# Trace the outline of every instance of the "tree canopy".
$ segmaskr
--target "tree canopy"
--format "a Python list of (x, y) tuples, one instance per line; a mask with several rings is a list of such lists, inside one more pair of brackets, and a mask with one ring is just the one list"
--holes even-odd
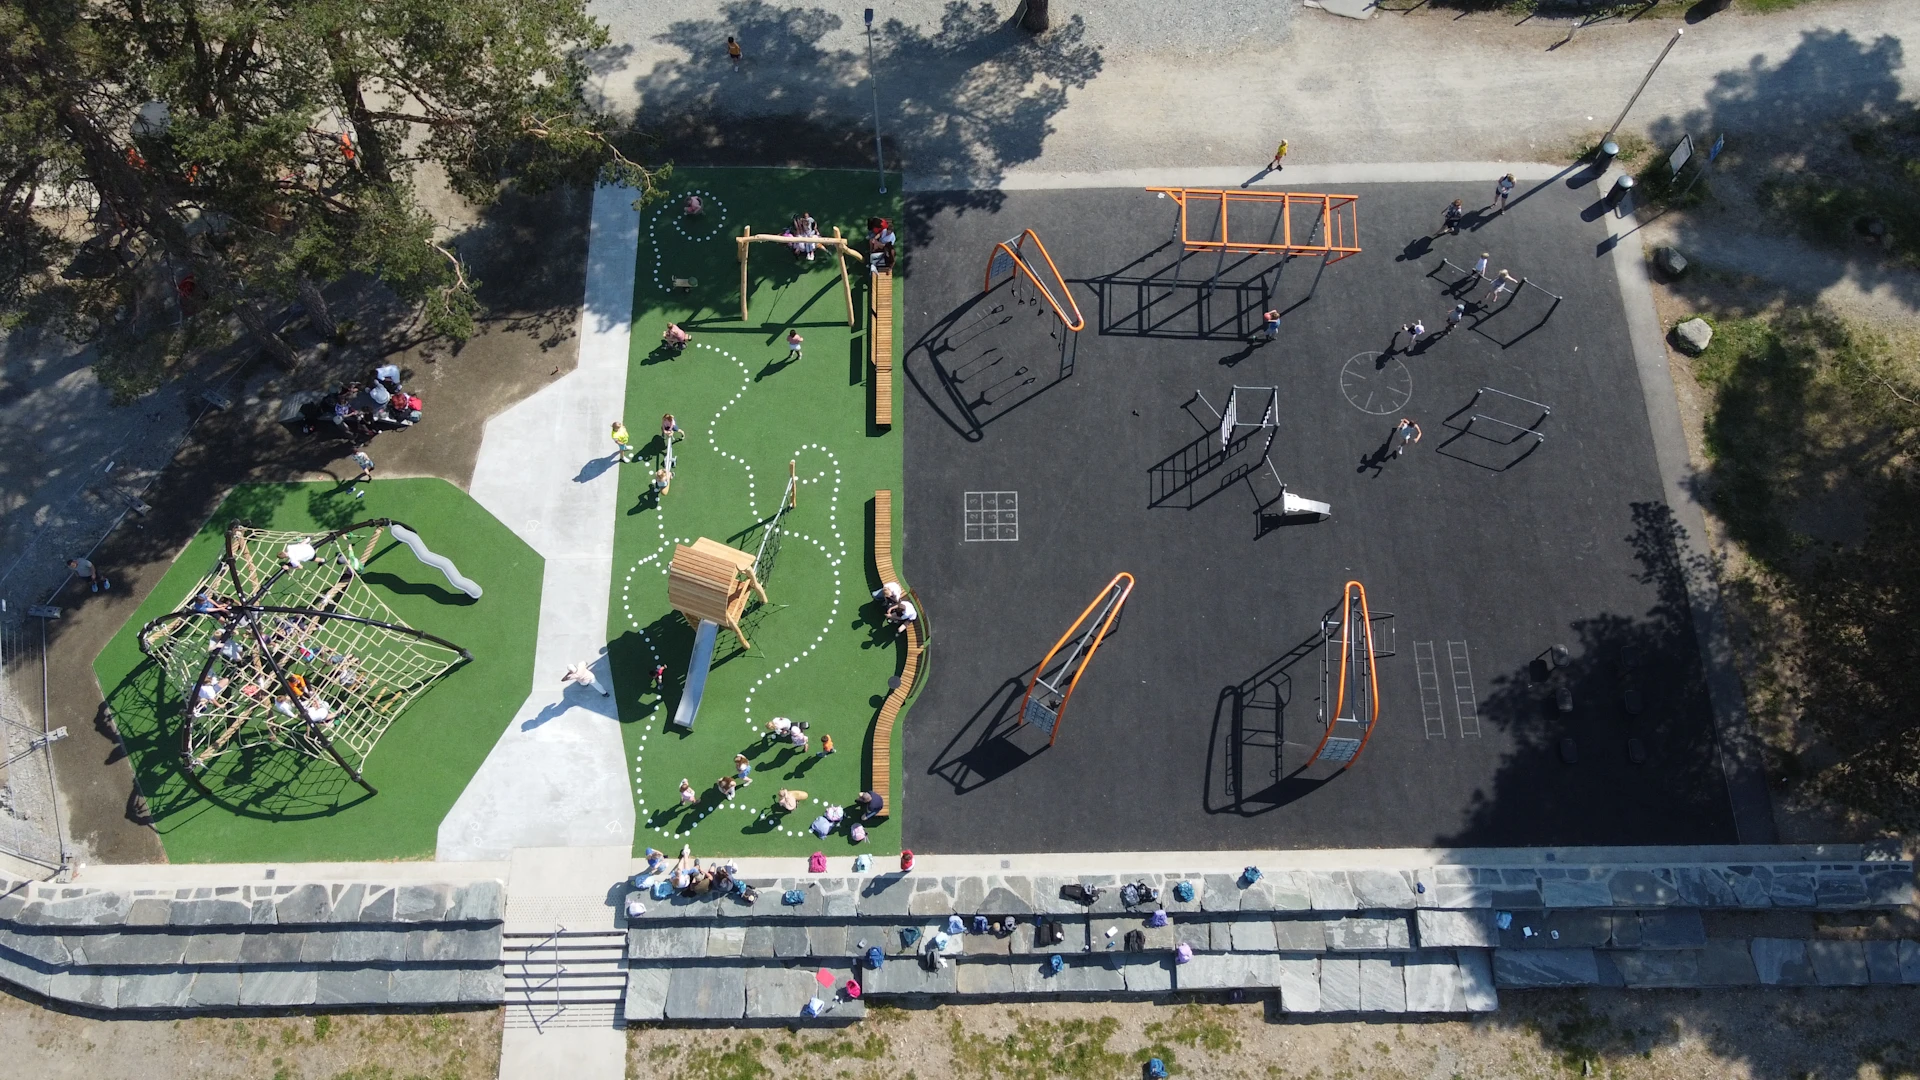
[(414, 196), (415, 175), (425, 166), (465, 199), (487, 202), (511, 181), (536, 189), (601, 176), (625, 181), (648, 198), (665, 174), (640, 165), (584, 96), (585, 54), (606, 43), (606, 33), (580, 0), (0, 0), (0, 326), (40, 320), (82, 340), (137, 326), (184, 299), (234, 317), (272, 353), (291, 356), (267, 317), (277, 304), (298, 296), (323, 329), (331, 325), (318, 287), (351, 271), (375, 275), (403, 299), (418, 303), (428, 331), (461, 339), (470, 334), (478, 311), (472, 282)]

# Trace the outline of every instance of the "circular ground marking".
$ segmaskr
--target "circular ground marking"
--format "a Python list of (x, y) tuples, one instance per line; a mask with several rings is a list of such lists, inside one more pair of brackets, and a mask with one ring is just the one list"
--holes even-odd
[(1343, 365), (1340, 375), (1341, 389), (1347, 400), (1357, 409), (1371, 415), (1388, 415), (1402, 411), (1411, 399), (1413, 392), (1413, 382), (1410, 370), (1400, 359), (1386, 356), (1376, 350), (1356, 354)]

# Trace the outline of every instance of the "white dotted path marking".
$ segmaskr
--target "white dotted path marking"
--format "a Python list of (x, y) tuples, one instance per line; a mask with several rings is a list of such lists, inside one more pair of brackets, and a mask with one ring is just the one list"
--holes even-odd
[[(663, 270), (663, 252), (659, 230), (663, 218), (670, 214), (672, 227), (685, 240), (698, 243), (714, 239), (723, 235), (727, 227), (727, 215), (725, 204), (714, 194), (703, 189), (693, 189), (662, 202), (656, 209), (649, 224), (649, 237), (654, 257), (652, 277), (656, 287), (663, 291), (670, 291), (672, 274)], [(686, 196), (697, 195), (703, 200), (703, 214), (699, 221), (711, 223), (711, 229), (703, 235), (696, 235), (688, 230), (688, 220), (682, 211)]]
[[(791, 457), (798, 463), (799, 487), (829, 485), (826, 538), (790, 530), (785, 535), (817, 550), (828, 561), (833, 577), (832, 605), (813, 642), (755, 679), (745, 696), (744, 723), (751, 736), (761, 734), (753, 713), (753, 699), (769, 682), (788, 672), (820, 648), (838, 617), (842, 599), (841, 570), (847, 556), (846, 541), (837, 515), (842, 476), (837, 456), (822, 443), (803, 443)], [(634, 610), (634, 579), (640, 574), (644, 588), (659, 588), (648, 584), (650, 567), (665, 577), (674, 544), (691, 545), (692, 537), (668, 537), (664, 501), (654, 511), (659, 538), (656, 548), (629, 567), (622, 584), (622, 610), (648, 652), (650, 668), (665, 661)], [(691, 342), (688, 347), (709, 350), (733, 362), (741, 370), (742, 383), (708, 424), (707, 446), (717, 457), (737, 465), (747, 476), (747, 511), (756, 522), (771, 515), (758, 504), (754, 467), (742, 457), (722, 447), (717, 437), (722, 419), (754, 384), (749, 366), (735, 354), (704, 342)], [(807, 834), (807, 817), (798, 810), (788, 813), (748, 804), (739, 796), (721, 802), (718, 808), (749, 812), (757, 819), (774, 823), (771, 830), (795, 837)], [(713, 811), (705, 808), (690, 817), (684, 814), (671, 830), (653, 827), (652, 818), (637, 815), (636, 828), (646, 828), (664, 839), (684, 837)], [(643, 812), (642, 784), (646, 734), (641, 734), (641, 746), (635, 756), (633, 788), (637, 807)], [(781, 827), (784, 820), (799, 823), (799, 828)], [(785, 484), (780, 484), (776, 499), (784, 494)], [(671, 817), (674, 811), (662, 811), (658, 816)], [(825, 803), (819, 798), (809, 798), (808, 803)], [(677, 780), (668, 781), (677, 793)]]

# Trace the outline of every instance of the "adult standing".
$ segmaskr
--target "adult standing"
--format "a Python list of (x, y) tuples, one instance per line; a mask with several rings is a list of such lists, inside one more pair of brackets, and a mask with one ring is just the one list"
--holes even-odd
[(85, 556), (68, 559), (66, 564), (74, 575), (88, 581), (91, 593), (111, 589), (111, 581), (100, 573), (94, 563)]
[(1514, 175), (1510, 173), (1505, 175), (1497, 181), (1493, 203), (1493, 207), (1496, 213), (1504, 212), (1508, 205), (1509, 200), (1516, 185)]
[(1395, 431), (1398, 441), (1392, 456), (1397, 458), (1403, 454), (1407, 446), (1413, 443), (1417, 443), (1424, 436), (1420, 426), (1409, 417), (1402, 417), (1396, 426)]

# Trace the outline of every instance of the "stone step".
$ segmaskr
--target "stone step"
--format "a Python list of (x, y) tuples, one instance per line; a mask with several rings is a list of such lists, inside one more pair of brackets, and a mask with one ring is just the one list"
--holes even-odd
[(618, 998), (605, 1001), (569, 1003), (563, 1010), (556, 1011), (551, 1002), (542, 1002), (531, 1005), (509, 1001), (504, 1011), (504, 1027), (516, 1030), (570, 1028), (602, 1028), (623, 1026), (624, 1020), (623, 1011)]

